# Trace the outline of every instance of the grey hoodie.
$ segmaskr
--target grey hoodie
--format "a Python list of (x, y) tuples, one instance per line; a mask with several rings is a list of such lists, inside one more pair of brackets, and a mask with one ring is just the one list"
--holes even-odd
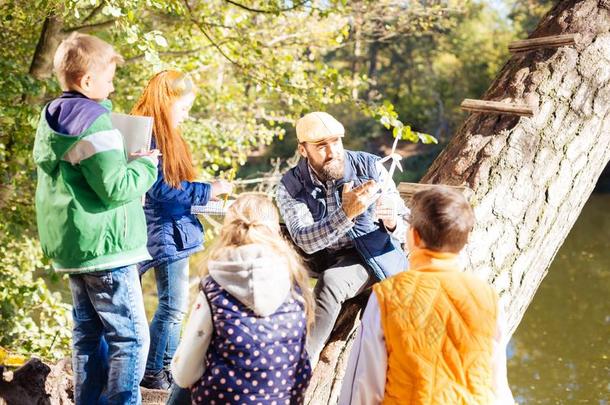
[(267, 316), (275, 312), (282, 304), (290, 293), (291, 287), (290, 274), (284, 259), (273, 254), (269, 249), (257, 244), (252, 244), (229, 249), (225, 249), (217, 260), (208, 262), (209, 275), (224, 289), (260, 316)]

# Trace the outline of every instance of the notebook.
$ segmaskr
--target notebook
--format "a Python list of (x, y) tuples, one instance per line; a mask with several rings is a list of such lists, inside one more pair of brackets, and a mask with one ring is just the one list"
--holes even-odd
[(210, 201), (205, 205), (195, 205), (191, 206), (191, 214), (201, 214), (222, 216), (226, 215), (227, 210), (235, 200), (227, 200), (226, 203), (222, 200), (216, 201)]
[(110, 116), (113, 126), (120, 131), (124, 139), (125, 149), (129, 160), (135, 159), (129, 156), (131, 153), (143, 150), (148, 151), (151, 147), (151, 142), (153, 126), (153, 118), (151, 117), (137, 116), (113, 112)]

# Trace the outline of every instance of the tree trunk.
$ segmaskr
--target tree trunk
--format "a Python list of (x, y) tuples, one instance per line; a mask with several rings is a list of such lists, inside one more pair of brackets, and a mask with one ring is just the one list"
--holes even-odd
[[(501, 296), (501, 303), (507, 311), (510, 333), (516, 329), (555, 255), (574, 223), (610, 157), (610, 0), (565, 0), (558, 3), (541, 21), (531, 37), (572, 33), (578, 34), (576, 46), (536, 51), (514, 55), (503, 68), (482, 99), (498, 101), (528, 102), (538, 109), (532, 118), (476, 113), (469, 116), (442, 153), (435, 161), (422, 182), (467, 186), (474, 190), (473, 202), (477, 223), (466, 251), (469, 269), (492, 283)], [(316, 369), (308, 397), (310, 404), (335, 404), (338, 393), (348, 350), (337, 350), (337, 355), (328, 359)], [(321, 374), (335, 382), (326, 389), (320, 387)], [(350, 348), (351, 342), (340, 341), (331, 344)], [(352, 330), (351, 325), (343, 325), (344, 330)]]
[(368, 50), (369, 54), (368, 60), (369, 64), (368, 73), (368, 78), (371, 82), (366, 94), (366, 100), (370, 101), (379, 93), (377, 89), (377, 66), (379, 49), (381, 48), (381, 44), (377, 41), (373, 41), (370, 45)]
[[(45, 19), (42, 28), (32, 60), (29, 70), (29, 74), (33, 77), (38, 80), (49, 78), (53, 72), (53, 63), (54, 53), (65, 35), (62, 32), (63, 23), (58, 17), (50, 16)], [(15, 187), (12, 183), (16, 171), (10, 168), (20, 166), (15, 163), (19, 158), (19, 147), (14, 132), (8, 131), (4, 140), (5, 149), (9, 162), (9, 169), (4, 172), (0, 178), (0, 210), (9, 204), (13, 197), (15, 192)], [(21, 97), (22, 105), (29, 105), (38, 104), (45, 96), (44, 92), (35, 96), (31, 93), (25, 92)]]
[(45, 79), (51, 77), (53, 70), (53, 58), (56, 50), (65, 35), (62, 31), (63, 27), (62, 21), (57, 16), (48, 16), (45, 20), (36, 48), (29, 71), (30, 75), (37, 79)]
[(493, 283), (507, 312), (510, 332), (515, 330), (554, 257), (585, 204), (610, 156), (610, 14), (608, 4), (592, 0), (578, 1), (571, 0), (561, 2), (543, 18), (532, 37), (572, 33), (578, 34), (576, 46), (530, 52), (516, 55), (507, 63), (482, 99), (498, 101), (505, 99), (533, 104), (539, 110), (532, 118), (471, 114), (422, 181), (427, 183), (466, 184), (475, 191), (474, 201), (477, 224), (467, 250), (471, 270)]
[(352, 63), (351, 67), (352, 73), (352, 98), (356, 101), (359, 97), (360, 75), (360, 70), (363, 44), (361, 24), (359, 16), (355, 18), (353, 29), (354, 45), (354, 51)]

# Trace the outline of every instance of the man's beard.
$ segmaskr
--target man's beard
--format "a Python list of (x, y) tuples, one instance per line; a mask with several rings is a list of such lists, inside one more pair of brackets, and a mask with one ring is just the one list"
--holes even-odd
[(321, 177), (320, 180), (324, 182), (329, 181), (342, 179), (344, 176), (344, 158), (340, 157), (327, 162), (319, 169), (316, 168), (316, 173)]

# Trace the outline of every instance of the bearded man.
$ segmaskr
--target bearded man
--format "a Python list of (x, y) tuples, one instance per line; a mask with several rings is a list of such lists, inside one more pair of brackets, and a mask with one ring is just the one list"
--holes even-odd
[(409, 213), (392, 180), (386, 181), (390, 175), (380, 162), (380, 158), (369, 153), (344, 150), (342, 140), (345, 134), (344, 126), (327, 112), (312, 112), (299, 119), (296, 124), (299, 152), (302, 157), (297, 165), (284, 175), (278, 187), (277, 198), (279, 208), (293, 242), (311, 257), (308, 261), (318, 280), (314, 290), (316, 302), (315, 321), (306, 344), (312, 365), (316, 364), (320, 353), (332, 330), (343, 303), (376, 282), (406, 269), (408, 265), (405, 255), (400, 246), (404, 238), (406, 226), (404, 219)]

